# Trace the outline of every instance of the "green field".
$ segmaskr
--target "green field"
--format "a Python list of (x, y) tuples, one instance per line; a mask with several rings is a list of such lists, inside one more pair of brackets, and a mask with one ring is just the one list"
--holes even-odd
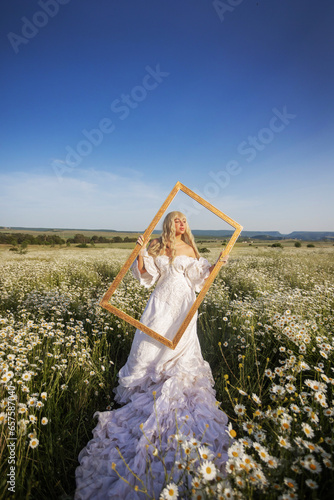
[[(202, 488), (208, 498), (217, 498), (217, 487), (229, 488), (235, 498), (259, 499), (298, 498), (331, 499), (334, 487), (333, 455), (334, 439), (333, 353), (334, 299), (334, 246), (329, 243), (312, 242), (316, 248), (294, 247), (294, 241), (282, 241), (283, 249), (267, 247), (274, 242), (243, 243), (241, 239), (232, 251), (228, 264), (221, 272), (210, 289), (200, 309), (198, 328), (203, 354), (211, 366), (218, 400), (232, 423), (236, 435), (227, 467), (227, 479), (214, 480), (198, 487), (198, 499)], [(87, 248), (29, 245), (25, 254), (9, 251), (10, 245), (0, 245), (0, 334), (1, 468), (0, 498), (11, 498), (7, 482), (11, 458), (8, 438), (15, 436), (15, 492), (13, 499), (72, 499), (75, 487), (74, 476), (78, 453), (86, 444), (96, 423), (93, 419), (94, 412), (113, 408), (113, 388), (117, 382), (117, 372), (125, 362), (131, 345), (133, 328), (101, 308), (98, 303), (129, 254), (135, 243), (122, 243), (116, 248), (114, 244), (100, 244)], [(115, 297), (115, 304), (135, 317), (139, 317), (150, 293), (128, 276)], [(211, 250), (203, 255), (213, 263), (223, 247), (223, 239), (216, 241), (200, 238), (199, 246)], [(16, 395), (15, 404), (11, 403), (10, 394)]]

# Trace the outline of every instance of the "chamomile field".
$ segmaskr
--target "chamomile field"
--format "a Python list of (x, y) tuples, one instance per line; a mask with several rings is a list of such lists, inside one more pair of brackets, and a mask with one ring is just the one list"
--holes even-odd
[[(238, 244), (232, 252), (228, 263), (213, 284), (199, 310), (198, 333), (204, 357), (210, 364), (214, 377), (217, 401), (229, 417), (231, 444), (224, 478), (215, 467), (215, 458), (210, 451), (210, 443), (197, 443), (182, 434), (182, 425), (178, 436), (180, 456), (177, 467), (191, 474), (192, 481), (175, 484), (172, 474), (168, 477), (160, 498), (313, 499), (332, 499), (334, 492), (334, 394), (333, 334), (334, 274), (334, 246), (272, 248), (264, 245), (258, 247)], [(114, 409), (113, 389), (117, 383), (117, 373), (127, 359), (134, 329), (99, 306), (100, 300), (129, 254), (130, 248), (28, 247), (28, 253), (14, 253), (4, 246), (0, 252), (0, 403), (1, 498), (66, 500), (73, 498), (75, 487), (74, 475), (79, 451), (86, 445), (96, 424), (94, 412)], [(139, 317), (151, 291), (143, 288), (129, 275), (117, 292), (114, 303), (135, 317)], [(205, 257), (214, 263), (222, 247), (209, 243)]]

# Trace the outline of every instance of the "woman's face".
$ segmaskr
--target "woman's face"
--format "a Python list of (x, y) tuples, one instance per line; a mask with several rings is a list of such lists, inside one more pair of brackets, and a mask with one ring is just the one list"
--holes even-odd
[(175, 231), (176, 236), (181, 234), (181, 235), (185, 233), (187, 222), (185, 217), (180, 218), (178, 217), (174, 219)]

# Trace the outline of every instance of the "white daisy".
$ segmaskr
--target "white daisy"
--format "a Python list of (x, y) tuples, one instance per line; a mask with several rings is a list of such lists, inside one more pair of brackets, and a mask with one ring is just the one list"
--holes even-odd
[(162, 494), (164, 499), (176, 500), (178, 497), (178, 488), (176, 484), (174, 483), (170, 483), (163, 489)]
[(256, 403), (260, 405), (262, 404), (260, 399), (254, 392), (252, 395), (252, 398)]
[(198, 451), (200, 455), (203, 460), (209, 460), (213, 458), (213, 454), (210, 449), (206, 446), (201, 446), (198, 450)]
[(234, 408), (235, 413), (238, 415), (243, 415), (245, 413), (246, 409), (244, 405), (237, 404)]
[(213, 462), (207, 460), (201, 465), (200, 470), (205, 480), (209, 481), (215, 478), (217, 473), (215, 465), (214, 466)]
[(40, 441), (36, 438), (35, 437), (31, 438), (29, 445), (30, 447), (34, 449), (35, 448), (38, 446), (39, 442)]
[(302, 429), (306, 436), (311, 438), (314, 437), (314, 432), (312, 428), (309, 424), (305, 423), (302, 423)]
[(291, 446), (290, 442), (286, 438), (282, 436), (278, 436), (278, 444), (282, 447), (287, 449), (291, 448)]
[(318, 484), (313, 480), (312, 479), (308, 479), (305, 481), (308, 487), (312, 489), (316, 489), (318, 488)]

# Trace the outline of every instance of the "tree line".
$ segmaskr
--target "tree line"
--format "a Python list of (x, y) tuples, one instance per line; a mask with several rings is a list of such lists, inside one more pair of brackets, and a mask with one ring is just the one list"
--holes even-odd
[(137, 241), (137, 237), (123, 237), (117, 236), (109, 238), (102, 236), (94, 235), (90, 237), (85, 236), (82, 234), (77, 234), (73, 237), (64, 239), (57, 235), (52, 235), (40, 234), (36, 236), (25, 233), (17, 233), (13, 234), (9, 233), (0, 233), (0, 244), (9, 244), (13, 246), (21, 245), (23, 243), (31, 245), (52, 245), (77, 244), (92, 243), (90, 244), (103, 243), (110, 243), (133, 242)]

